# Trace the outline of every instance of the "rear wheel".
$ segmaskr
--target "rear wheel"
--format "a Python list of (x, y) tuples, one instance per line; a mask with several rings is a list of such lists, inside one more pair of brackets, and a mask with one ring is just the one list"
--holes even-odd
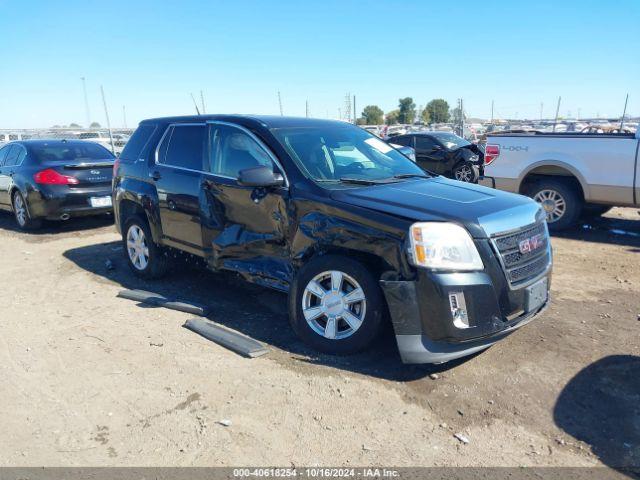
[(554, 231), (558, 231), (566, 229), (575, 225), (581, 213), (583, 205), (583, 201), (579, 193), (575, 187), (568, 182), (561, 179), (550, 178), (548, 179), (540, 180), (531, 185), (527, 190), (527, 194), (541, 205), (547, 215), (547, 222), (550, 230)]
[(168, 267), (168, 259), (162, 249), (154, 243), (148, 223), (138, 216), (133, 216), (126, 221), (123, 231), (123, 247), (128, 264), (133, 273), (141, 278), (150, 279), (159, 278), (165, 274)]
[(34, 219), (30, 216), (25, 199), (20, 192), (15, 192), (13, 196), (12, 203), (14, 215), (19, 228), (22, 230), (34, 230), (40, 228), (42, 224), (41, 219)]
[(346, 257), (334, 255), (325, 255), (314, 259), (301, 268), (292, 286), (289, 298), (290, 321), (294, 330), (303, 341), (317, 350), (331, 354), (345, 355), (361, 351), (371, 344), (381, 329), (384, 307), (380, 288), (374, 276), (363, 265)]

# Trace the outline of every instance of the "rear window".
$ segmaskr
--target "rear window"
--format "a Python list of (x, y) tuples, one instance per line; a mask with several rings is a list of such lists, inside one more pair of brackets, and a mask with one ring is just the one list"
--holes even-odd
[(81, 162), (111, 159), (115, 158), (107, 149), (99, 145), (91, 143), (63, 143), (34, 145), (30, 146), (33, 159), (41, 163), (45, 163), (58, 162), (62, 163), (71, 162)]
[(121, 160), (133, 162), (137, 161), (140, 157), (146, 144), (147, 144), (156, 127), (153, 125), (140, 125), (135, 131), (125, 146), (120, 156)]

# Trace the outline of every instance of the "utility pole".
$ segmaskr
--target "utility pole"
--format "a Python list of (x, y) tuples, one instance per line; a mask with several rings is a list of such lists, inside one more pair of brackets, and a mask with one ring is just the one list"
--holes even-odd
[(541, 122), (543, 118), (543, 107), (544, 105), (542, 101), (540, 104), (540, 118)]
[(558, 118), (561, 101), (561, 96), (559, 96), (557, 104), (556, 112), (552, 131), (555, 132)]
[(205, 104), (204, 97), (202, 89), (200, 92), (200, 96), (202, 109), (202, 113), (205, 114), (206, 114)]
[(125, 105), (122, 106), (123, 118), (123, 125), (126, 130), (127, 127), (126, 110), (126, 109)]
[(200, 115), (200, 111), (196, 102), (194, 95), (191, 92), (190, 95), (192, 99), (197, 115)]
[(90, 117), (90, 112), (87, 93), (86, 85), (86, 81), (85, 77), (81, 77), (82, 85), (83, 85), (84, 101), (85, 106), (86, 124), (86, 128), (89, 129), (90, 127), (91, 122)]
[(307, 119), (309, 116), (309, 109), (308, 100), (306, 100), (305, 103), (305, 115)]
[(353, 115), (354, 125), (358, 124), (357, 123), (357, 119), (356, 102), (356, 97), (354, 94), (353, 99)]
[(622, 130), (624, 124), (624, 120), (626, 113), (627, 106), (628, 100), (628, 93), (627, 93), (623, 112), (620, 124), (620, 130)]
[(491, 124), (493, 124), (494, 120), (494, 100), (492, 100), (491, 105)]
[(111, 149), (113, 154), (115, 155), (115, 151), (113, 137), (110, 122), (107, 105), (103, 87), (102, 84), (100, 87), (105, 113), (107, 124), (108, 131), (110, 139)]
[(282, 104), (281, 95), (280, 91), (278, 91), (278, 99), (279, 105), (280, 115), (283, 116), (283, 108)]

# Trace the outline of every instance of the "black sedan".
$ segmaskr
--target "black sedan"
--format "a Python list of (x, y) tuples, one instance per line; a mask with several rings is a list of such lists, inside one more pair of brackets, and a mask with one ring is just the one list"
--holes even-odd
[(66, 220), (72, 217), (104, 214), (112, 212), (111, 184), (115, 157), (105, 148), (95, 143), (75, 140), (30, 140), (8, 143), (0, 149), (0, 209), (13, 212), (19, 227), (24, 230), (38, 229), (43, 219), (54, 220)]
[(478, 146), (452, 133), (446, 132), (430, 131), (428, 132), (418, 132), (395, 136), (390, 140), (395, 144), (403, 145), (415, 148), (416, 162), (423, 169), (458, 180), (476, 184), (483, 165), (484, 154)]

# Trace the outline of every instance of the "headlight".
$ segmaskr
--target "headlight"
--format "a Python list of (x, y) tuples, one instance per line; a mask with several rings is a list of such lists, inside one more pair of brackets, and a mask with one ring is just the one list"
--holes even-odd
[(462, 227), (453, 223), (421, 222), (412, 225), (410, 231), (410, 259), (414, 265), (434, 269), (465, 271), (482, 270), (484, 265), (469, 233)]

